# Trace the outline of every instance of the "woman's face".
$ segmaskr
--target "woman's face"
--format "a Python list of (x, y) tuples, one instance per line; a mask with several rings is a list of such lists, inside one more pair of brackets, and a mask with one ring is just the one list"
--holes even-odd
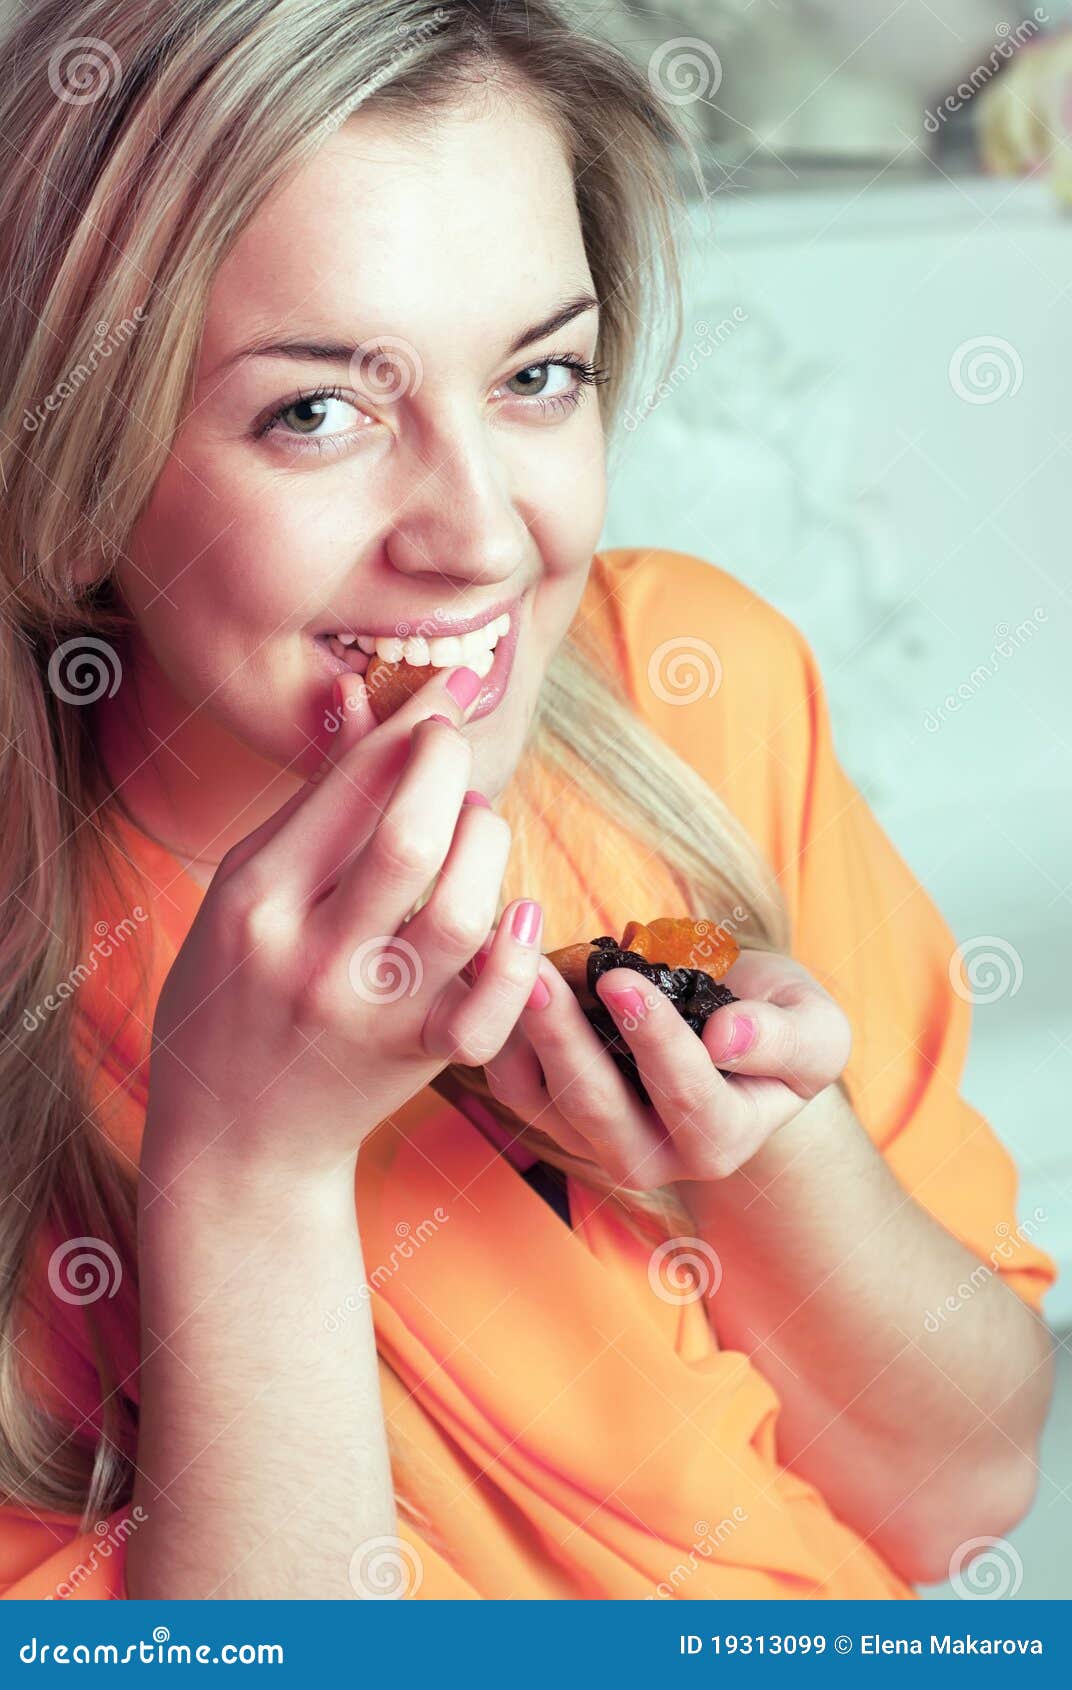
[[(594, 360), (599, 312), (593, 304), (550, 333), (533, 330), (592, 289), (567, 161), (552, 131), (520, 101), (477, 96), (415, 140), (372, 111), (350, 118), (248, 226), (213, 282), (192, 405), (119, 571), (121, 591), (134, 616), (139, 692), (151, 698), (154, 731), (166, 738), (166, 718), (205, 714), (241, 747), (305, 777), (331, 742), (332, 675), (344, 666), (324, 637), (334, 632), (445, 636), (451, 624), (508, 605), (518, 634), (511, 672), (497, 703), (464, 727), (474, 750), (473, 783), (491, 794), (503, 789), (517, 761), (544, 672), (574, 615), (605, 514), (604, 450), (596, 390), (550, 358)], [(248, 348), (287, 342), (308, 347), (257, 353)]]

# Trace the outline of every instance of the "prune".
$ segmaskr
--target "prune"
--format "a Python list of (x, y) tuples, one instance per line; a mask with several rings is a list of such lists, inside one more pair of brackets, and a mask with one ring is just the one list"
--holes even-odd
[[(609, 969), (621, 967), (635, 971), (668, 997), (696, 1035), (700, 1035), (709, 1016), (717, 1009), (739, 999), (715, 977), (727, 971), (740, 952), (732, 934), (709, 923), (663, 918), (646, 925), (630, 921), (620, 942), (608, 934), (548, 954), (575, 993), (587, 1016), (614, 1061), (645, 1105), (651, 1102), (629, 1045), (596, 992), (596, 981)], [(710, 972), (684, 963), (685, 956), (711, 957)]]

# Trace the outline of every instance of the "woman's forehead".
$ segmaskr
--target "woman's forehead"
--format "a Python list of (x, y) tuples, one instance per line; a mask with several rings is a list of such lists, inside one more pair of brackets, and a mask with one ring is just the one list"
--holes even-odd
[(391, 123), (390, 114), (357, 113), (254, 214), (215, 277), (210, 294), (204, 350), (210, 369), (224, 364), (239, 348), (284, 328), (287, 336), (363, 340), (380, 332), (403, 334), (432, 348), (445, 338), (455, 350), (473, 333), (475, 347), (507, 346), (521, 325), (546, 313), (548, 298), (578, 289), (590, 280), (568, 162), (553, 129), (532, 110), (482, 103), (473, 115), (445, 114), (418, 137)]

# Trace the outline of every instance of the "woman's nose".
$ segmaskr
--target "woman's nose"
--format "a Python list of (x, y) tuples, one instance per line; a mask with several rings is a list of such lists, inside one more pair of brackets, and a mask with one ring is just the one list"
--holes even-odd
[(433, 461), (426, 452), (409, 454), (405, 485), (399, 489), (394, 514), (387, 527), (385, 545), (391, 564), (401, 573), (413, 575), (430, 574), (453, 582), (490, 583), (510, 581), (521, 573), (533, 540), (513, 488), (509, 468), (496, 453), (481, 429), (473, 440), (447, 447), (439, 446)]

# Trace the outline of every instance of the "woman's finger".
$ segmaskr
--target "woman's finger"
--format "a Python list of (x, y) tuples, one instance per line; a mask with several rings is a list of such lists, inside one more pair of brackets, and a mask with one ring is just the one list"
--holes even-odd
[(336, 730), (321, 762), (308, 778), (266, 821), (239, 842), (222, 859), (217, 872), (225, 879), (265, 846), (279, 831), (300, 806), (304, 804), (331, 764), (335, 762), (375, 724), (361, 676), (356, 673), (339, 676), (340, 705), (336, 715)]
[[(388, 936), (394, 934), (443, 868), (459, 822), (471, 771), (472, 753), (466, 741), (452, 726), (427, 719), (413, 728), (408, 758), (369, 834), (362, 842), (359, 837), (334, 869), (329, 916), (340, 935), (358, 934)], [(477, 925), (494, 916), (495, 887), (487, 889), (469, 882), (466, 899), (457, 895), (449, 904), (448, 915), (457, 924), (453, 937), (467, 940), (471, 928), (475, 947)], [(454, 943), (449, 948), (456, 970), (465, 960)], [(507, 824), (491, 817), (496, 838)]]
[[(430, 1055), (475, 1066), (486, 1064), (502, 1047), (516, 1023), (535, 984), (540, 961), (543, 912), (532, 900), (520, 899), (507, 906), (479, 976), (460, 1001), (456, 992), (446, 1001), (454, 1006), (447, 1012), (440, 1000), (432, 1007), (422, 1032), (423, 1045)], [(435, 932), (437, 891), (413, 920), (414, 928), (426, 918)], [(472, 824), (493, 819), (491, 813), (477, 808)], [(457, 974), (464, 959), (458, 955), (452, 970)], [(477, 945), (474, 937), (470, 956)]]
[[(291, 903), (307, 905), (368, 842), (408, 759), (413, 728), (433, 714), (442, 715), (457, 730), (479, 697), (481, 678), (465, 666), (437, 671), (387, 721), (367, 727), (371, 714), (361, 716), (346, 747), (326, 760), (326, 769), (305, 802), (298, 806), (263, 849), (261, 867), (268, 883), (277, 887), (282, 898)], [(347, 683), (353, 695), (367, 690), (364, 678), (353, 671)]]
[(550, 1138), (568, 1153), (590, 1161), (592, 1157), (591, 1148), (554, 1106), (546, 1089), (539, 1061), (526, 1037), (515, 1029), (497, 1054), (484, 1065), (486, 1077), (493, 1096), (525, 1122)]
[(801, 1099), (809, 1100), (838, 1078), (848, 1060), (852, 1041), (851, 1024), (835, 1001), (816, 983), (795, 983), (787, 995), (791, 1001), (778, 1002), (746, 998), (713, 1012), (703, 1028), (702, 1042), (713, 1062), (734, 1073), (779, 1080)]
[(603, 1040), (589, 1023), (575, 995), (551, 963), (542, 967), (540, 978), (548, 985), (549, 1001), (544, 1007), (524, 1011), (521, 1028), (531, 1043), (544, 1074), (549, 1095), (557, 1110), (588, 1145), (590, 1157), (606, 1168), (619, 1183), (653, 1187), (674, 1176), (664, 1136), (606, 1050)]
[(727, 1081), (718, 1071), (707, 1049), (663, 993), (628, 968), (610, 969), (596, 981), (597, 994), (607, 1006), (634, 1055), (642, 1079), (673, 1148), (677, 1178), (687, 1169), (687, 1177), (718, 1179), (740, 1166), (785, 1117), (785, 1107), (776, 1115), (778, 1101), (792, 1107), (792, 1099), (780, 1082), (767, 1080)]

